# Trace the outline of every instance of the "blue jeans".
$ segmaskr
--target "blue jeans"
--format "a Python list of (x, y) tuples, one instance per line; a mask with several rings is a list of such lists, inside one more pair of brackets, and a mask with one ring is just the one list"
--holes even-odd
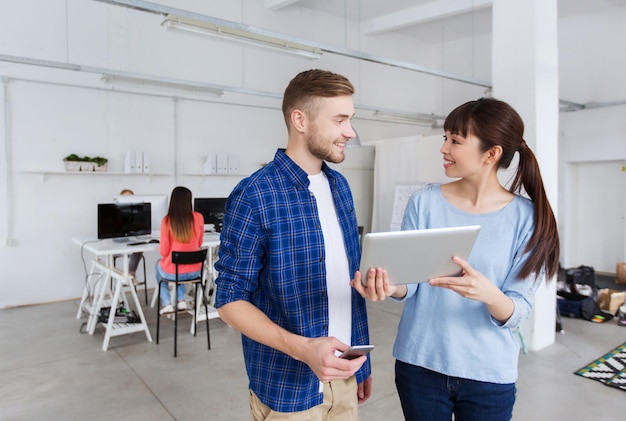
[(395, 380), (405, 419), (409, 421), (438, 421), (451, 420), (453, 413), (456, 421), (506, 421), (511, 420), (516, 391), (515, 383), (507, 384), (499, 384), (452, 377), (396, 360), (395, 369)]
[[(161, 283), (162, 280), (166, 280), (175, 281), (176, 277), (175, 274), (171, 274), (164, 272), (159, 263), (161, 261), (157, 261), (155, 270), (157, 285), (159, 285), (160, 291), (161, 307), (171, 304), (171, 300), (168, 281)], [(200, 275), (200, 271), (179, 274), (178, 280), (187, 280), (196, 278)], [(177, 300), (180, 301), (185, 299), (185, 285), (179, 285), (177, 291)]]

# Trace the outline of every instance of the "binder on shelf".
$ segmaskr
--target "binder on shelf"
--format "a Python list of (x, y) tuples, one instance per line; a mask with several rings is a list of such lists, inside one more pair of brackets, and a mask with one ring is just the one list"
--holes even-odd
[(143, 152), (141, 151), (136, 151), (135, 154), (136, 161), (135, 162), (135, 172), (138, 173), (142, 173), (143, 171)]
[(136, 152), (134, 151), (127, 151), (125, 156), (124, 163), (124, 173), (135, 173), (136, 171)]
[(150, 173), (150, 164), (149, 155), (145, 152), (143, 152), (142, 155), (142, 165), (143, 163), (142, 171), (143, 173), (148, 174)]
[(217, 158), (215, 154), (209, 154), (204, 162), (203, 167), (203, 173), (206, 174), (216, 174), (217, 172)]
[(228, 173), (231, 174), (238, 174), (239, 170), (239, 159), (238, 155), (228, 155)]
[(218, 154), (217, 157), (217, 174), (227, 174), (228, 172), (228, 155), (222, 154)]

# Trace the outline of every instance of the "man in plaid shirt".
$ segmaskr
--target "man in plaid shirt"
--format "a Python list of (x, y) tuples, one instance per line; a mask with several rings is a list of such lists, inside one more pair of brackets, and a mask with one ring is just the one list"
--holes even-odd
[(292, 420), (317, 419), (357, 420), (357, 406), (371, 395), (371, 384), (369, 355), (350, 360), (336, 357), (351, 345), (369, 344), (365, 301), (349, 284), (359, 265), (360, 253), (356, 215), (350, 188), (345, 178), (324, 162), (340, 163), (344, 160), (346, 143), (356, 136), (350, 121), (354, 114), (353, 87), (346, 77), (327, 71), (314, 69), (302, 72), (291, 81), (284, 93), (283, 112), (288, 130), (287, 148), (277, 150), (273, 161), (238, 184), (228, 198), (219, 251), (216, 302), (221, 319), (242, 333), (243, 352), (249, 379), (251, 415), (253, 420), (271, 418)]

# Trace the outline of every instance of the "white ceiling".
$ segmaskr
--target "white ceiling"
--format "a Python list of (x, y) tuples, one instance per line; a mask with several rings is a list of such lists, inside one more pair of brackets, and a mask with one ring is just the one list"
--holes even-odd
[(455, 28), (463, 28), (464, 30), (455, 34), (459, 37), (471, 36), (473, 32), (468, 32), (474, 23), (474, 29), (480, 28), (491, 31), (491, 0), (360, 0), (353, 6), (337, 7), (338, 2), (331, 0), (281, 0), (291, 2), (291, 7), (304, 7), (343, 17), (348, 17), (352, 20), (360, 21), (362, 34), (371, 35), (396, 31), (425, 41), (434, 42), (440, 42), (442, 25)]
[[(439, 43), (442, 26), (456, 26), (451, 24), (459, 23), (458, 37), (470, 36), (477, 31), (491, 31), (491, 5), (493, 0), (364, 0), (340, 2), (336, 0), (264, 0), (266, 9), (277, 10), (288, 7), (299, 7), (360, 21), (363, 34), (372, 34), (393, 31), (399, 32)], [(558, 17), (564, 17), (584, 14), (626, 4), (626, 0), (558, 0)]]
[[(492, 0), (295, 0), (263, 0), (265, 7), (277, 12), (285, 8), (301, 8), (305, 13), (307, 9), (335, 15), (342, 18), (360, 22), (360, 28), (363, 35), (374, 35), (387, 32), (397, 32), (424, 42), (439, 44), (457, 39), (487, 34), (492, 32), (491, 11)], [(598, 63), (593, 68), (593, 81), (583, 74), (574, 84), (584, 83), (589, 86), (600, 84), (618, 86), (623, 84), (623, 77), (614, 75), (623, 75), (621, 68), (626, 66), (626, 62), (622, 58), (625, 50), (615, 52), (615, 47), (606, 47), (598, 46), (587, 59), (580, 55), (577, 60), (586, 60)], [(626, 0), (557, 0), (557, 11), (559, 19), (582, 15), (588, 15), (613, 8), (626, 6)], [(560, 96), (563, 99), (596, 106), (613, 105), (626, 102), (623, 97), (624, 89), (602, 94), (581, 95), (572, 93), (568, 96), (568, 81), (562, 84)], [(580, 51), (579, 39), (567, 45), (568, 39), (562, 39), (559, 48), (565, 51)], [(611, 62), (611, 66), (602, 65)]]
[[(626, 71), (626, 58), (625, 54), (626, 34), (623, 29), (626, 18), (626, 0), (557, 0), (559, 28), (565, 28), (559, 38), (559, 96), (563, 109), (573, 110), (626, 104), (626, 86), (623, 82)], [(290, 11), (292, 16), (312, 14), (333, 15), (352, 24), (358, 21), (362, 35), (374, 37), (378, 34), (396, 32), (424, 43), (443, 44), (456, 40), (488, 35), (492, 32), (491, 0), (254, 0), (279, 17), (282, 11)], [(406, 62), (318, 43), (300, 38), (295, 38), (299, 41), (328, 52), (431, 74), (480, 86), (489, 86), (489, 82), (424, 66), (420, 63)], [(196, 13), (141, 0), (94, 0), (101, 2), (127, 7), (145, 12), (160, 14), (176, 14), (198, 18)], [(273, 37), (273, 32), (256, 28), (255, 30)], [(213, 16), (199, 15), (210, 23)], [(242, 30), (241, 25), (231, 22), (235, 29)], [(480, 50), (478, 54), (490, 54)], [(178, 0), (168, 0), (174, 4)]]

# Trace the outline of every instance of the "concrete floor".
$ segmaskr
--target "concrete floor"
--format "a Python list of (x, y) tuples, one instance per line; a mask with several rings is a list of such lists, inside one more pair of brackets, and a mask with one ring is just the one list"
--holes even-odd
[[(189, 332), (190, 317), (181, 317), (178, 345), (178, 358), (173, 358), (173, 322), (162, 318), (160, 345), (148, 342), (144, 333), (136, 333), (112, 338), (108, 352), (102, 352), (103, 329), (99, 326), (93, 336), (79, 332), (81, 322), (75, 318), (78, 304), (77, 300), (0, 311), (0, 420), (141, 420), (249, 420), (247, 381), (241, 350), (240, 335), (219, 319), (211, 320), (212, 349), (207, 351), (206, 332), (202, 324), (195, 339)], [(618, 326), (614, 320), (603, 325), (581, 320), (563, 318), (565, 333), (557, 335), (555, 344), (543, 350), (520, 356), (520, 374), (514, 420), (608, 420), (626, 420), (626, 392), (571, 374), (626, 341), (626, 328)], [(381, 303), (369, 303), (371, 338), (376, 347), (372, 354), (374, 387), (373, 395), (360, 409), (360, 420), (403, 420), (394, 382), (391, 350), (402, 305), (387, 300)], [(156, 337), (155, 310), (146, 306), (152, 336)]]

